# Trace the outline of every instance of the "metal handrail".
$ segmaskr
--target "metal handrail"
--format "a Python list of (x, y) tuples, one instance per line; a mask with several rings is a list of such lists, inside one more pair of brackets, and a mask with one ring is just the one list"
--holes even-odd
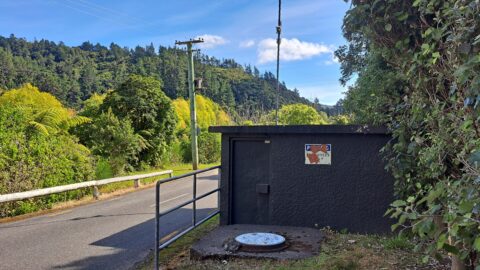
[[(155, 211), (155, 246), (154, 250), (155, 254), (155, 269), (159, 270), (159, 251), (162, 249), (168, 247), (172, 243), (184, 235), (203, 223), (219, 213), (218, 209), (201, 220), (197, 222), (196, 219), (196, 201), (202, 199), (216, 192), (220, 192), (220, 187), (205, 193), (197, 197), (197, 174), (217, 169), (219, 170), (219, 176), (221, 172), (221, 166), (216, 166), (205, 169), (198, 170), (185, 174), (179, 176), (173, 177), (163, 180), (157, 181), (156, 186), (156, 193), (155, 202), (156, 206)], [(161, 213), (160, 212), (160, 185), (166, 183), (181, 179), (189, 176), (193, 176), (193, 194), (192, 199), (182, 203)], [(168, 240), (164, 243), (160, 245), (160, 217), (164, 216), (189, 204), (192, 204), (192, 222), (191, 226), (176, 235)]]
[(139, 186), (139, 180), (152, 177), (169, 174), (171, 179), (173, 175), (173, 170), (167, 170), (163, 171), (144, 174), (125, 176), (110, 178), (106, 179), (89, 181), (72, 184), (65, 185), (33, 190), (22, 192), (13, 193), (7, 194), (0, 194), (0, 203), (20, 200), (59, 193), (88, 187), (93, 187), (94, 189), (93, 196), (97, 199), (99, 195), (98, 186), (118, 182), (129, 181), (134, 180), (134, 186), (137, 187)]

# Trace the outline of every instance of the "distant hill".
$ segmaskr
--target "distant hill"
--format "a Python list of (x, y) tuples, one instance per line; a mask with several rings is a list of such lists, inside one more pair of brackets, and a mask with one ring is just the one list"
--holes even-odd
[[(109, 47), (87, 42), (75, 47), (66, 46), (63, 42), (57, 43), (42, 39), (31, 42), (11, 35), (9, 38), (0, 36), (0, 88), (9, 89), (29, 82), (43, 90), (53, 94), (67, 106), (79, 108), (82, 101), (88, 98), (94, 93), (102, 93), (114, 88), (130, 74), (136, 74), (155, 77), (163, 82), (163, 90), (170, 98), (187, 97), (187, 58), (185, 52), (176, 48), (160, 47), (157, 51), (152, 44), (144, 47), (138, 46), (132, 49), (111, 43)], [(196, 76), (203, 78), (205, 89), (201, 90), (202, 94), (210, 98), (223, 107), (234, 117), (249, 119), (274, 109), (275, 104), (276, 84), (275, 76), (270, 72), (260, 73), (256, 67), (243, 66), (231, 59), (218, 59), (201, 53), (195, 58), (196, 64), (195, 68)], [(301, 103), (311, 105), (330, 114), (337, 114), (335, 108), (312, 102), (300, 96), (298, 90), (290, 90), (282, 83), (280, 89), (280, 104)]]

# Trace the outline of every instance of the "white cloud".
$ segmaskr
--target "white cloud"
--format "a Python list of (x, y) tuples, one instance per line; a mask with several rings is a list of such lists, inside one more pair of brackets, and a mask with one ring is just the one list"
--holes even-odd
[(242, 41), (239, 45), (241, 48), (249, 48), (254, 46), (255, 45), (255, 41), (253, 40), (246, 40)]
[(227, 43), (227, 40), (220, 36), (215, 35), (203, 34), (205, 35), (198, 36), (195, 38), (200, 38), (204, 40), (204, 42), (199, 44), (199, 47), (207, 49), (216, 47)]
[(339, 63), (339, 59), (332, 53), (331, 59), (329, 60), (324, 61), (325, 66), (326, 65), (330, 65), (337, 64)]
[[(306, 59), (319, 55), (323, 54), (332, 53), (332, 48), (323, 44), (306, 42), (294, 38), (292, 39), (282, 39), (280, 50), (280, 60), (290, 61)], [(276, 60), (277, 47), (276, 40), (271, 38), (260, 41), (258, 48), (258, 62), (261, 64), (274, 61)]]

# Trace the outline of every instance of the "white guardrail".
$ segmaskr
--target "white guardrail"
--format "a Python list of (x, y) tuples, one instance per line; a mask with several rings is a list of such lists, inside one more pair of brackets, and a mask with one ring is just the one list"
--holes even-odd
[(59, 193), (67, 191), (75, 190), (81, 188), (93, 187), (93, 195), (97, 200), (99, 196), (98, 186), (112, 183), (119, 182), (134, 180), (134, 184), (135, 188), (139, 187), (140, 183), (140, 179), (143, 179), (167, 174), (171, 177), (173, 177), (173, 170), (166, 170), (164, 171), (156, 172), (145, 174), (126, 176), (110, 178), (106, 179), (89, 181), (66, 185), (46, 188), (22, 192), (7, 194), (0, 194), (0, 203), (20, 200), (47, 195)]

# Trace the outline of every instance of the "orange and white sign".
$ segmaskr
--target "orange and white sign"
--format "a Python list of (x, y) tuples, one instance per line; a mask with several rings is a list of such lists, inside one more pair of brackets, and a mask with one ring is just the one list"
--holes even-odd
[(305, 164), (310, 165), (314, 164), (315, 165), (331, 165), (331, 148), (332, 150), (331, 144), (305, 144)]

